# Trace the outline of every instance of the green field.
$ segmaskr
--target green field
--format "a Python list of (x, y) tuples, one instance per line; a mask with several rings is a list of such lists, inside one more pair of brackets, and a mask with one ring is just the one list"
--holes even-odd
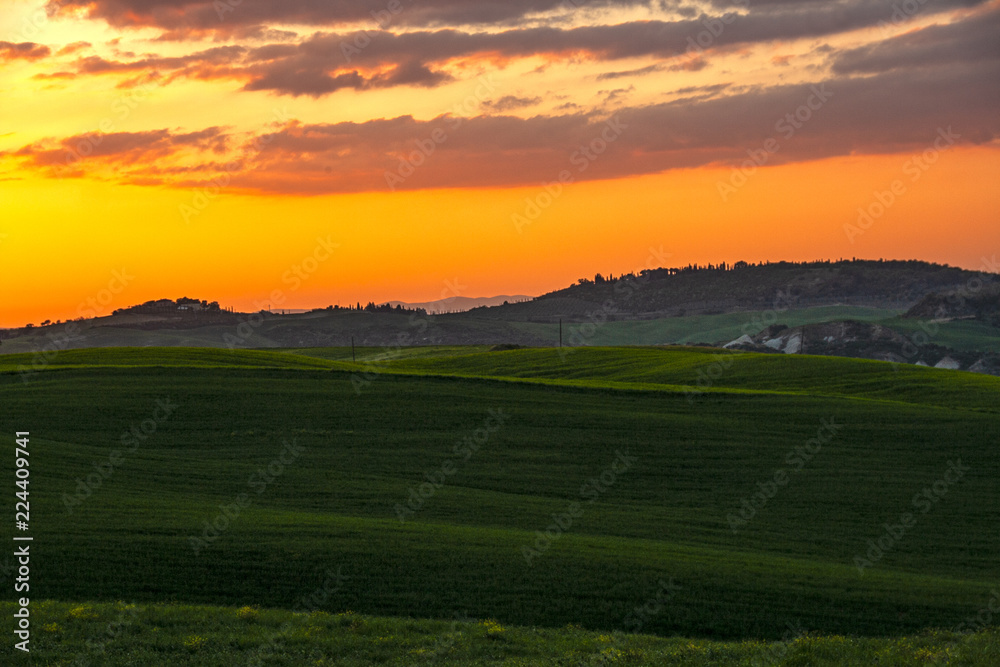
[[(97, 605), (123, 600), (143, 607), (168, 603), (293, 609), (338, 572), (336, 590), (306, 608), (336, 614), (351, 610), (393, 636), (391, 618), (488, 619), (551, 639), (556, 656), (573, 642), (548, 630), (571, 624), (642, 649), (680, 647), (679, 640), (626, 637), (624, 631), (687, 639), (722, 652), (747, 640), (778, 642), (794, 627), (800, 633), (857, 637), (928, 636), (929, 656), (946, 649), (944, 635), (921, 635), (927, 628), (953, 629), (988, 607), (1000, 579), (1000, 450), (1000, 377), (838, 358), (727, 353), (711, 349), (657, 348), (492, 351), (481, 348), (362, 349), (354, 365), (348, 348), (242, 351), (175, 348), (70, 350), (57, 354), (41, 372), (23, 378), (17, 371), (30, 355), (0, 355), (0, 398), (3, 432), (31, 431), (32, 592), (38, 599)], [(748, 519), (739, 519), (741, 505), (783, 476)], [(900, 642), (848, 640), (864, 656)], [(416, 647), (398, 639), (383, 647), (387, 662)], [(959, 637), (994, 648), (996, 635)], [(922, 490), (938, 488), (941, 498), (917, 502)], [(578, 630), (579, 651), (599, 640)], [(5, 458), (2, 474), (13, 480), (13, 457)], [(913, 524), (899, 529), (902, 513), (913, 514)], [(0, 557), (8, 587), (10, 557)], [(66, 610), (52, 603), (53, 624)], [(655, 600), (656, 613), (634, 612)], [(164, 419), (157, 400), (174, 406)], [(531, 654), (506, 654), (531, 665)], [(868, 553), (881, 538), (884, 553)]]
[[(880, 323), (888, 319), (907, 321), (897, 317), (903, 311), (881, 308), (840, 305), (832, 305), (769, 311), (753, 311), (681, 316), (650, 319), (609, 321), (596, 328), (593, 335), (582, 335), (587, 345), (604, 346), (712, 343), (727, 343), (745, 334), (755, 335), (770, 324), (784, 324), (791, 327), (844, 320)], [(558, 343), (558, 324), (512, 323), (516, 326), (554, 344)], [(571, 341), (570, 336), (588, 322), (586, 318), (579, 322), (564, 321), (564, 341)], [(994, 331), (991, 340), (995, 342), (996, 336)]]
[[(342, 342), (369, 340), (391, 342), (403, 335), (407, 345), (426, 345), (433, 341), (489, 341), (518, 343), (526, 345), (558, 345), (559, 323), (502, 321), (471, 312), (439, 315), (416, 321), (406, 314), (323, 311), (267, 318), (258, 326), (249, 327), (247, 336), (235, 339), (236, 324), (219, 324), (187, 329), (157, 328), (129, 328), (109, 317), (77, 324), (80, 329), (68, 347), (166, 347), (251, 348), (283, 348), (302, 335), (331, 336)], [(911, 338), (916, 334), (921, 345), (928, 330), (934, 332), (925, 342), (962, 351), (1000, 352), (1000, 338), (995, 327), (979, 321), (950, 321), (931, 325), (918, 319), (900, 317), (901, 310), (842, 305), (829, 305), (773, 311), (753, 311), (606, 321), (595, 327), (588, 317), (564, 318), (564, 342), (571, 346), (629, 346), (679, 344), (725, 344), (745, 334), (755, 335), (771, 324), (783, 324), (791, 327), (847, 320), (880, 324)], [(58, 337), (65, 333), (60, 325), (49, 329), (35, 329), (34, 334), (3, 339), (0, 354), (32, 353), (54, 347), (48, 335)]]
[(911, 338), (919, 332), (925, 335), (933, 333), (927, 337), (931, 343), (962, 351), (975, 351), (1000, 352), (1000, 338), (996, 328), (984, 322), (974, 320), (952, 321), (937, 324), (935, 329), (932, 325), (917, 319), (899, 317), (883, 319), (880, 323)]
[[(455, 619), (449, 621), (365, 616), (349, 610), (337, 613), (184, 605), (140, 605), (121, 602), (84, 604), (41, 602), (36, 609), (37, 637), (31, 656), (36, 664), (98, 664), (112, 667), (140, 665), (190, 665), (202, 667), (226, 667), (249, 664), (366, 667), (370, 665), (476, 665), (484, 667), (601, 667), (609, 665), (723, 667), (757, 667), (774, 665), (867, 666), (875, 663), (890, 667), (914, 665), (995, 665), (1000, 658), (1000, 632), (995, 629), (973, 632), (933, 631), (897, 638), (862, 638), (790, 632), (778, 641), (721, 641), (590, 631), (574, 626), (547, 628), (513, 626), (486, 619), (479, 621)], [(15, 611), (11, 603), (0, 603), (4, 616)], [(81, 662), (67, 662), (67, 654), (80, 656)]]

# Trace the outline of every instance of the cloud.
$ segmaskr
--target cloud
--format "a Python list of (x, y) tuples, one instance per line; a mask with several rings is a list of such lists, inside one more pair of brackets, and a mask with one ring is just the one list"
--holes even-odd
[[(531, 14), (567, 10), (566, 0), (353, 0), (349, 2), (332, 2), (327, 0), (192, 0), (52, 0), (48, 3), (49, 11), (70, 14), (83, 11), (88, 18), (103, 20), (115, 27), (153, 27), (171, 31), (226, 32), (245, 26), (284, 25), (328, 26), (356, 23), (370, 28), (399, 27), (428, 27), (450, 25), (465, 25), (476, 26), (510, 23)], [(573, 0), (573, 5), (596, 9), (647, 5), (649, 0)]]
[[(91, 19), (102, 20), (114, 27), (151, 27), (167, 31), (177, 40), (190, 33), (234, 34), (249, 28), (260, 30), (281, 25), (324, 27), (356, 24), (368, 29), (515, 25), (527, 18), (553, 15), (564, 19), (582, 10), (607, 10), (648, 7), (694, 18), (696, 5), (677, 2), (653, 3), (648, 0), (471, 0), (354, 0), (347, 2), (320, 0), (179, 0), (49, 0), (48, 11), (74, 17), (81, 13)], [(825, 13), (845, 27), (860, 20), (867, 22), (889, 19), (898, 0), (840, 0), (836, 2), (812, 0), (712, 0), (711, 7), (720, 12), (741, 12), (770, 19), (798, 15), (805, 24), (810, 14)], [(924, 0), (919, 11), (927, 14), (979, 4), (979, 0)]]
[(483, 106), (492, 111), (499, 112), (504, 112), (536, 105), (542, 102), (542, 97), (520, 97), (513, 95), (506, 95), (496, 100), (488, 100), (483, 102)]
[(16, 43), (4, 41), (0, 41), (0, 60), (11, 60), (20, 59), (32, 61), (47, 57), (51, 54), (51, 49), (47, 46), (31, 42), (26, 42)]
[[(602, 63), (642, 57), (659, 61), (633, 69), (608, 71), (597, 76), (600, 81), (667, 71), (698, 71), (710, 66), (712, 50), (730, 50), (760, 43), (833, 35), (891, 19), (894, 5), (890, 0), (822, 2), (790, 2), (779, 0), (751, 3), (749, 11), (671, 21), (655, 20), (567, 28), (548, 25), (473, 32), (454, 28), (397, 32), (382, 27), (395, 29), (404, 16), (423, 16), (430, 25), (429, 16), (480, 17), (521, 14), (555, 8), (555, 2), (482, 3), (465, 0), (440, 0), (426, 4), (399, 0), (400, 11), (393, 15), (395, 22), (376, 23), (370, 12), (389, 11), (385, 2), (334, 3), (306, 0), (277, 3), (243, 0), (228, 6), (234, 10), (221, 21), (213, 8), (209, 19), (201, 16), (211, 6), (199, 0), (179, 4), (162, 0), (68, 0), (86, 8), (91, 15), (124, 25), (151, 25), (175, 32), (198, 26), (229, 26), (230, 35), (251, 35), (253, 40), (278, 37), (270, 43), (222, 46), (182, 56), (111, 60), (94, 55), (76, 61), (76, 74), (138, 73), (157, 74), (164, 85), (179, 77), (236, 80), (246, 91), (267, 91), (283, 95), (321, 97), (345, 89), (364, 90), (403, 86), (434, 87), (454, 80), (449, 68), (460, 61), (529, 58), (541, 55), (550, 60), (588, 59)], [(835, 67), (838, 73), (873, 65), (878, 59), (910, 57), (922, 48), (924, 62), (931, 63), (951, 47), (910, 46), (911, 55), (896, 53), (904, 47), (889, 41), (842, 54)], [(353, 20), (372, 21), (366, 29), (346, 32), (318, 32), (296, 41), (293, 33), (260, 26), (260, 21)], [(920, 11), (930, 13), (983, 4), (986, 0), (926, 0)], [(608, 0), (584, 5), (588, 7), (627, 6), (641, 3)], [(976, 41), (978, 52), (990, 51), (989, 36), (984, 29)], [(952, 60), (974, 56), (951, 53)]]
[(715, 84), (699, 86), (686, 86), (673, 91), (668, 94), (675, 95), (688, 96), (688, 99), (700, 99), (712, 97), (732, 87), (732, 83)]
[(660, 64), (654, 64), (644, 67), (630, 70), (607, 72), (597, 75), (596, 79), (599, 81), (616, 79), (625, 77), (640, 76), (662, 71), (664, 66)]
[(412, 62), (397, 65), (390, 71), (367, 76), (356, 70), (343, 71), (332, 75), (320, 69), (308, 67), (292, 60), (282, 60), (263, 69), (264, 74), (255, 78), (244, 86), (244, 91), (267, 90), (295, 96), (304, 95), (318, 97), (348, 88), (358, 90), (385, 88), (404, 85), (426, 87), (433, 87), (452, 79), (448, 73), (433, 71), (420, 63)]
[[(54, 176), (72, 151), (87, 154), (71, 165), (78, 170), (102, 170), (103, 177), (134, 183), (161, 183), (183, 188), (210, 182), (223, 163), (239, 158), (229, 187), (259, 193), (314, 194), (387, 190), (387, 174), (408, 172), (395, 189), (521, 186), (553, 181), (566, 169), (578, 180), (623, 177), (698, 166), (737, 164), (772, 138), (781, 146), (768, 164), (806, 161), (851, 154), (885, 154), (924, 150), (942, 128), (953, 128), (961, 144), (988, 144), (1000, 141), (1000, 60), (958, 60), (949, 64), (892, 69), (867, 76), (841, 75), (816, 84), (734, 87), (708, 86), (679, 90), (695, 96), (659, 104), (620, 108), (612, 119), (620, 128), (612, 141), (607, 138), (607, 115), (566, 104), (554, 115), (528, 117), (481, 115), (469, 118), (448, 115), (422, 120), (407, 116), (352, 122), (310, 124), (293, 121), (254, 135), (232, 135), (218, 127), (184, 133), (162, 129), (135, 133), (86, 134), (37, 142), (2, 156)], [(511, 95), (497, 100), (495, 112), (527, 106), (535, 99)], [(430, 70), (415, 69), (397, 74), (403, 80), (419, 82)], [(330, 82), (300, 81), (299, 87), (322, 87)], [(589, 149), (598, 154), (591, 160), (574, 160)], [(395, 77), (391, 70), (367, 79)]]
[(972, 63), (991, 60), (1000, 60), (1000, 9), (981, 14), (976, 14), (964, 20), (945, 25), (934, 25), (873, 44), (853, 49), (834, 55), (833, 62), (833, 71), (839, 73), (874, 73), (903, 68), (948, 66), (958, 63)]
[(92, 46), (89, 42), (83, 41), (78, 41), (67, 45), (60, 49), (56, 54), (60, 56), (73, 54), (81, 50), (89, 48)]
[(598, 91), (599, 96), (604, 94), (603, 103), (608, 104), (626, 96), (635, 90), (635, 86), (633, 84), (627, 88), (621, 88), (610, 90), (604, 90)]
[(210, 127), (195, 132), (177, 133), (164, 129), (136, 132), (89, 132), (58, 139), (47, 139), (24, 146), (18, 150), (0, 153), (0, 157), (19, 159), (23, 166), (40, 169), (54, 176), (82, 176), (88, 171), (108, 166), (128, 172), (138, 169), (144, 171), (155, 162), (187, 154), (220, 154), (227, 150), (229, 138), (222, 127)]
[(1000, 105), (1000, 93), (993, 83), (1000, 75), (1000, 66), (991, 62), (929, 72), (892, 72), (872, 77), (829, 80), (823, 88), (833, 96), (789, 137), (787, 115), (796, 113), (815, 94), (812, 85), (797, 85), (755, 89), (724, 97), (690, 98), (669, 103), (623, 109), (614, 116), (626, 127), (582, 173), (572, 157), (601, 138), (606, 120), (588, 111), (524, 118), (508, 116), (442, 117), (423, 121), (408, 116), (357, 123), (292, 124), (266, 136), (268, 147), (253, 170), (235, 180), (235, 186), (257, 191), (312, 194), (386, 189), (386, 173), (398, 173), (401, 165), (421, 163), (398, 189), (447, 187), (503, 187), (554, 181), (562, 170), (569, 169), (576, 179), (612, 178), (714, 164), (738, 164), (772, 137), (781, 144), (773, 164), (819, 159), (850, 154), (884, 154), (923, 150), (936, 136), (939, 128), (952, 127), (962, 144), (985, 144), (1000, 139), (1000, 120), (994, 110)]

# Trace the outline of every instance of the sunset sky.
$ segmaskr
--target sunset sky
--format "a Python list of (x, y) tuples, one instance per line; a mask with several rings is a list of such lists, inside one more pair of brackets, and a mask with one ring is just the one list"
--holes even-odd
[(977, 269), (1000, 252), (1000, 0), (596, 0), (358, 0), (3, 0), (0, 20), (0, 327), (78, 316), (89, 299), (99, 314), (154, 298), (198, 297), (250, 311), (281, 295), (287, 309), (388, 300), (425, 301), (455, 295), (542, 294), (588, 276), (694, 262), (868, 258), (917, 258)]

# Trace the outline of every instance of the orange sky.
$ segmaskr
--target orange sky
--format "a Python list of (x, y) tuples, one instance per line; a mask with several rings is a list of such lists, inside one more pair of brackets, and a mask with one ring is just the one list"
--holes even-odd
[[(397, 299), (420, 302), (455, 295), (538, 294), (568, 285), (580, 277), (694, 262), (911, 257), (977, 269), (1000, 252), (1000, 169), (997, 110), (1000, 55), (995, 43), (1000, 3), (953, 9), (943, 1), (892, 26), (872, 3), (846, 3), (840, 22), (822, 31), (824, 4), (784, 16), (785, 4), (740, 6), (730, 15), (710, 4), (689, 3), (669, 14), (640, 2), (590, 3), (569, 16), (560, 8), (523, 13), (518, 2), (503, 6), (504, 22), (471, 18), (461, 2), (429, 2), (399, 13), (382, 31), (367, 14), (341, 16), (306, 0), (281, 6), (245, 0), (220, 20), (195, 1), (186, 12), (117, 13), (132, 2), (67, 2), (39, 15), (43, 2), (12, 2), (0, 9), (0, 293), (0, 327), (103, 313), (154, 298), (193, 296), (248, 310), (262, 305), (297, 308)], [(713, 29), (709, 47), (685, 54), (687, 39)], [(859, 207), (875, 215), (859, 227)]]

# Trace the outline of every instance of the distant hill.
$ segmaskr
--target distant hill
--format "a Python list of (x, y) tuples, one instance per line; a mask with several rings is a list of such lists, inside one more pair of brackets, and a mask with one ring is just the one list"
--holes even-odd
[(399, 305), (410, 309), (423, 308), (426, 312), (435, 314), (465, 312), (474, 308), (502, 305), (507, 302), (512, 303), (531, 301), (535, 297), (524, 295), (500, 295), (491, 297), (466, 297), (458, 296), (427, 302), (415, 302), (389, 301), (391, 306)]
[(953, 290), (946, 292), (929, 294), (922, 299), (907, 312), (903, 317), (941, 320), (974, 319), (1000, 328), (1000, 284), (987, 284), (977, 291), (965, 290)]
[[(937, 343), (933, 337), (926, 335), (927, 341), (919, 345), (914, 342), (914, 336), (881, 324), (852, 321), (835, 321), (791, 327), (781, 324), (769, 326), (755, 335), (743, 335), (724, 346), (728, 349), (747, 351), (863, 358), (956, 370), (963, 370), (1000, 376), (1000, 354), (973, 350), (955, 350)], [(1000, 339), (1000, 329), (996, 335)]]
[[(558, 318), (584, 317), (598, 309), (606, 311), (610, 319), (695, 315), (779, 308), (820, 306), (841, 304), (906, 310), (930, 293), (960, 289), (981, 274), (954, 267), (913, 260), (903, 261), (844, 260), (803, 263), (783, 262), (758, 264), (744, 263), (652, 269), (637, 274), (582, 279), (575, 285), (543, 295), (529, 302), (476, 310), (478, 314), (505, 320), (548, 321)], [(990, 276), (995, 282), (1000, 276)]]
[(1000, 276), (918, 261), (852, 261), (746, 264), (651, 269), (636, 274), (581, 279), (577, 284), (532, 299), (524, 296), (464, 297), (421, 303), (394, 302), (352, 307), (329, 306), (302, 313), (280, 312), (240, 313), (220, 308), (217, 303), (184, 298), (154, 301), (117, 311), (112, 316), (61, 324), (0, 331), (0, 353), (35, 352), (43, 363), (46, 352), (72, 348), (134, 346), (178, 346), (236, 348), (330, 347), (355, 345), (393, 350), (420, 345), (493, 345), (556, 346), (561, 340), (568, 347), (673, 344), (737, 345), (747, 350), (802, 352), (795, 335), (805, 333), (805, 353), (918, 363), (997, 374), (1000, 370)]

